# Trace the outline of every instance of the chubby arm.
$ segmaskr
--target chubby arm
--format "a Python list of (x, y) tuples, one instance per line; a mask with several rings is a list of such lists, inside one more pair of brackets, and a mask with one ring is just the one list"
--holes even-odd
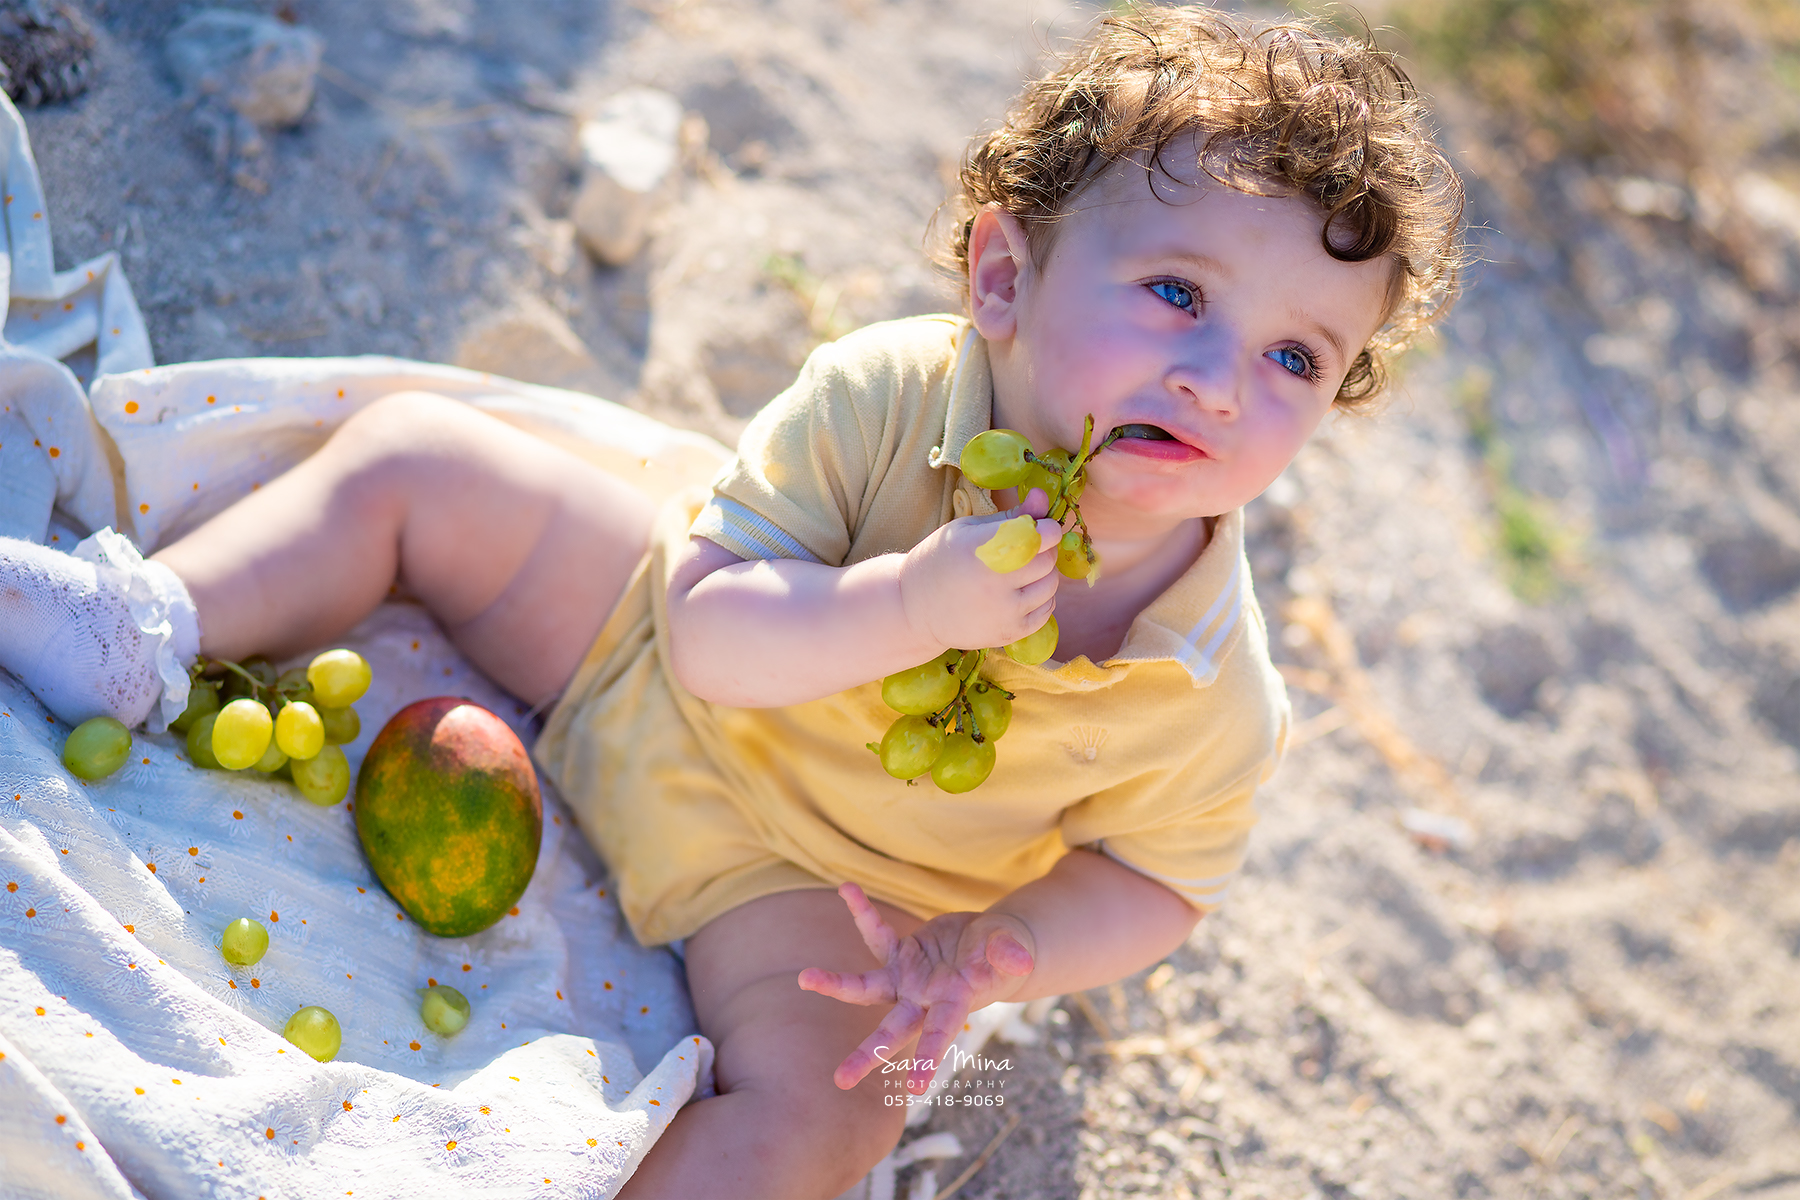
[[(791, 559), (745, 561), (706, 538), (692, 538), (672, 571), (667, 599), (673, 672), (684, 687), (704, 700), (741, 707), (771, 707), (813, 700), (925, 662), (949, 647), (972, 648), (1003, 645), (1037, 629), (1052, 612), (1057, 583), (1054, 548), (1061, 531), (1055, 522), (1040, 519), (1041, 552), (1025, 566), (1004, 576), (995, 574), (973, 555), (1008, 514), (951, 521), (905, 554), (887, 554), (842, 568)], [(1048, 506), (1041, 492), (1034, 492), (1022, 509), (1042, 518)]]
[(916, 1094), (927, 1089), (935, 1062), (948, 1048), (971, 1011), (999, 1001), (1015, 1001), (1079, 991), (1122, 978), (1161, 959), (1187, 939), (1201, 914), (1168, 888), (1098, 854), (1078, 849), (1064, 856), (1047, 875), (1015, 891), (983, 913), (945, 913), (900, 939), (854, 883), (839, 888), (865, 941), (884, 966), (858, 976), (810, 968), (799, 975), (799, 987), (854, 1004), (893, 1006), (878, 1028), (839, 1065), (833, 1080), (848, 1089), (917, 1034), (920, 1038), (906, 1085)]

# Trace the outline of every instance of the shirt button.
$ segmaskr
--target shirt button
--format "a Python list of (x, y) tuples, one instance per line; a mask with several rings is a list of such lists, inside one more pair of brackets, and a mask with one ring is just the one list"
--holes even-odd
[(969, 516), (972, 510), (972, 506), (969, 496), (964, 490), (959, 489), (953, 494), (952, 506), (955, 517), (960, 518)]

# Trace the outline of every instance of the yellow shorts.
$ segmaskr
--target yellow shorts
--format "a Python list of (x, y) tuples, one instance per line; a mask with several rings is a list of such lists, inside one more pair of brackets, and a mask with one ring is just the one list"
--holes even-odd
[(732, 793), (729, 781), (714, 767), (679, 708), (666, 680), (652, 609), (651, 571), (661, 569), (659, 554), (642, 560), (625, 592), (548, 720), (533, 750), (534, 757), (571, 808), (583, 832), (610, 869), (620, 906), (640, 943), (653, 946), (689, 936), (718, 915), (763, 895), (833, 885), (772, 852)]

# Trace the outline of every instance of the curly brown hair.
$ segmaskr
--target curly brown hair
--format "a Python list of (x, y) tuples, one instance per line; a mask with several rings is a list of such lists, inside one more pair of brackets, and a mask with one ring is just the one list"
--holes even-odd
[(1332, 36), (1316, 24), (1293, 21), (1259, 27), (1207, 8), (1143, 6), (1105, 18), (1047, 74), (1026, 86), (1000, 128), (974, 142), (960, 173), (961, 190), (949, 203), (955, 221), (942, 264), (967, 287), (969, 239), (973, 216), (984, 205), (995, 204), (1024, 223), (1034, 258), (1044, 260), (1059, 217), (1084, 188), (1111, 165), (1128, 161), (1167, 174), (1166, 156), (1187, 134), (1200, 134), (1200, 167), (1221, 184), (1250, 193), (1308, 196), (1324, 214), (1320, 241), (1331, 257), (1351, 264), (1391, 256), (1396, 268), (1382, 329), (1354, 359), (1335, 401), (1354, 408), (1374, 397), (1386, 384), (1388, 360), (1449, 309), (1469, 257), (1461, 220), (1465, 201), (1461, 180), (1430, 135), (1422, 98), (1394, 57), (1365, 37)]

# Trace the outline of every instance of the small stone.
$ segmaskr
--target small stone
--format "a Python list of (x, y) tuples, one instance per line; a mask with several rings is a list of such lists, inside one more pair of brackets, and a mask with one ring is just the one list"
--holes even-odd
[(583, 242), (600, 261), (614, 266), (632, 260), (646, 241), (651, 220), (677, 175), (682, 117), (681, 103), (668, 93), (651, 89), (631, 89), (613, 96), (593, 119), (583, 122), (578, 133), (583, 172), (582, 183), (570, 215)]
[(178, 26), (164, 43), (168, 60), (185, 98), (222, 107), (255, 125), (267, 127), (291, 126), (301, 119), (311, 103), (324, 43), (316, 32), (252, 13), (206, 8)]
[(1473, 829), (1467, 821), (1453, 815), (1412, 808), (1402, 811), (1400, 818), (1401, 827), (1417, 841), (1428, 848), (1466, 850), (1472, 846), (1475, 840)]
[(623, 389), (610, 376), (560, 314), (541, 300), (525, 295), (512, 308), (493, 317), (466, 333), (452, 357), (456, 366), (526, 382), (608, 396), (620, 395)]

